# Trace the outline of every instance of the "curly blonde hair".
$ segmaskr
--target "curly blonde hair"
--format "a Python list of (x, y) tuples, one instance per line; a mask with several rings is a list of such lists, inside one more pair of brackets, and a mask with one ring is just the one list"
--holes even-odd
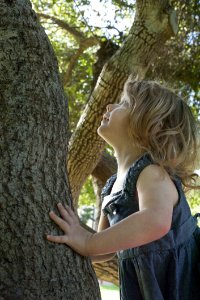
[(134, 143), (151, 156), (154, 162), (166, 170), (172, 178), (176, 175), (180, 177), (184, 186), (188, 188), (200, 188), (200, 186), (194, 185), (197, 174), (193, 173), (196, 167), (199, 142), (198, 134), (197, 123), (189, 107), (183, 99), (182, 99), (171, 90), (153, 81), (141, 81), (128, 79), (124, 86), (124, 90), (121, 101), (126, 101), (130, 110), (130, 135), (133, 139)]

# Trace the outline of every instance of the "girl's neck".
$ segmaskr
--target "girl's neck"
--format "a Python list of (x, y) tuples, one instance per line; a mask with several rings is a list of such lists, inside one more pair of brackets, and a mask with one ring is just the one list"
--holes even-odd
[(142, 150), (131, 146), (131, 148), (127, 148), (115, 149), (115, 156), (117, 160), (118, 169), (117, 174), (120, 175), (126, 173), (130, 166), (134, 164), (134, 162), (144, 154), (144, 151), (140, 151)]

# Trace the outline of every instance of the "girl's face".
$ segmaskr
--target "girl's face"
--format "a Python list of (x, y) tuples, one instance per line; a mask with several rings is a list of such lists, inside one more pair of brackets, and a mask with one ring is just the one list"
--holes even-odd
[(128, 136), (129, 120), (129, 111), (128, 106), (126, 103), (122, 102), (118, 104), (109, 104), (106, 109), (106, 113), (103, 116), (103, 120), (102, 118), (101, 124), (97, 131), (100, 136), (107, 142), (111, 145), (113, 145), (117, 142), (123, 141), (126, 136)]

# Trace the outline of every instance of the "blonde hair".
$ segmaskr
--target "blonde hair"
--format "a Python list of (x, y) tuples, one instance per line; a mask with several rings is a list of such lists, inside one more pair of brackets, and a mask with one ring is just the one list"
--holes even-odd
[(130, 134), (134, 141), (134, 143), (146, 152), (149, 153), (155, 163), (159, 165), (167, 171), (171, 177), (178, 176), (180, 177), (184, 186), (188, 188), (200, 188), (200, 186), (196, 186), (191, 183), (195, 183), (195, 179), (198, 175), (194, 174), (195, 164), (197, 160), (197, 155), (199, 142), (197, 136), (198, 132), (197, 123), (189, 107), (183, 99), (182, 99), (171, 90), (163, 86), (156, 82), (150, 81), (141, 81), (129, 79), (125, 84), (124, 90), (121, 101), (126, 102), (130, 110)]

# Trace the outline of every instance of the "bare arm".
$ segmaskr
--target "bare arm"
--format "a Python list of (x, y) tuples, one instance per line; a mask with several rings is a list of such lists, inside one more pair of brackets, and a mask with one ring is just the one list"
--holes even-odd
[[(113, 257), (114, 259), (115, 253), (109, 253), (109, 254), (93, 256), (91, 258), (92, 262), (96, 263), (100, 262), (104, 262), (112, 259)], [(105, 217), (102, 211), (101, 213), (99, 222), (98, 227), (98, 228), (97, 232), (101, 232), (102, 230), (106, 230), (105, 229), (110, 227), (109, 222), (106, 216)]]
[(178, 194), (176, 189), (168, 174), (162, 171), (161, 168), (155, 165), (152, 165), (145, 168), (140, 175), (137, 183), (137, 187), (139, 202), (139, 211), (131, 215), (113, 226), (93, 234), (82, 228), (79, 223), (78, 219), (71, 210), (70, 208), (65, 209), (61, 204), (59, 208), (62, 218), (60, 218), (52, 212), (50, 214), (51, 219), (57, 224), (58, 224), (65, 234), (62, 236), (47, 236), (48, 240), (59, 243), (65, 243), (71, 247), (80, 254), (92, 257), (111, 253), (125, 249), (140, 246), (161, 238), (170, 230), (173, 208), (178, 198)]

